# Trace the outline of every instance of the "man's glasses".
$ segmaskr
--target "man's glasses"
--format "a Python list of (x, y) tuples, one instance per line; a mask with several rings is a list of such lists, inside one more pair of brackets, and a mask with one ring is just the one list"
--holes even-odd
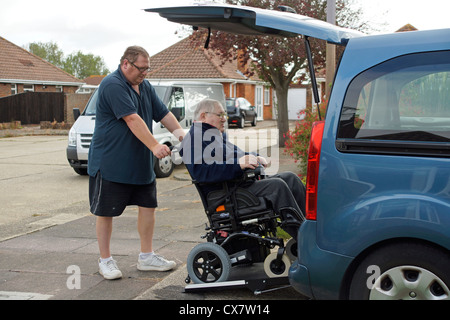
[(227, 114), (224, 112), (220, 113), (208, 112), (204, 112), (208, 114), (213, 114), (217, 116), (222, 119), (223, 119), (225, 118)]
[(150, 67), (139, 67), (137, 66), (132, 62), (128, 60), (128, 62), (142, 73), (148, 72), (146, 73), (150, 72), (151, 68), (150, 70)]

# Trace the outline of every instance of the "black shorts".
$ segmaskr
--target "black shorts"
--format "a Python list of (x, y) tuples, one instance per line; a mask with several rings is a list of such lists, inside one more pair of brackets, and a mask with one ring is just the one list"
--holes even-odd
[(89, 190), (90, 210), (92, 214), (99, 216), (113, 217), (120, 216), (128, 205), (135, 205), (148, 208), (157, 208), (156, 181), (150, 184), (142, 185), (125, 184), (113, 182), (103, 179), (99, 171), (95, 177), (90, 176), (89, 183)]

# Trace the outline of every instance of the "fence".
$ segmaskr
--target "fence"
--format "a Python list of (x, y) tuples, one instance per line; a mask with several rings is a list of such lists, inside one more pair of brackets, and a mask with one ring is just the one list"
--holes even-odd
[(0, 99), (0, 123), (4, 122), (21, 121), (21, 124), (38, 124), (42, 121), (54, 121), (61, 122), (65, 120), (64, 93), (46, 92), (28, 92), (6, 97)]

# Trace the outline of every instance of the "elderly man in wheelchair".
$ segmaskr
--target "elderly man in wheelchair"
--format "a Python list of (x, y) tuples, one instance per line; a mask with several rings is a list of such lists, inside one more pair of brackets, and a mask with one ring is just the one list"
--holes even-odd
[[(264, 169), (267, 165), (266, 158), (245, 152), (227, 140), (225, 130), (226, 114), (221, 103), (215, 100), (206, 99), (198, 104), (194, 114), (195, 122), (182, 142), (180, 153), (199, 193), (209, 222), (206, 235), (207, 243), (202, 243), (193, 248), (188, 256), (187, 267), (189, 275), (187, 281), (192, 280), (196, 283), (203, 283), (227, 281), (231, 266), (264, 262), (264, 270), (268, 277), (282, 277), (287, 275), (290, 264), (296, 255), (296, 241), (298, 230), (304, 219), (303, 213), (305, 209), (305, 188), (298, 176), (290, 172), (285, 172), (270, 176), (265, 176)], [(278, 226), (293, 238), (286, 243), (277, 234)]]

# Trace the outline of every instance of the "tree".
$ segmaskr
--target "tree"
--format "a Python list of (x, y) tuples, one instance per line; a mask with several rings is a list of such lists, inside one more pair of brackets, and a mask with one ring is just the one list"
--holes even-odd
[[(216, 51), (223, 61), (237, 59), (239, 54), (239, 62), (244, 66), (250, 65), (246, 72), (248, 76), (256, 71), (263, 81), (269, 82), (276, 92), (278, 113), (277, 117), (279, 133), (279, 145), (283, 147), (286, 139), (284, 135), (289, 129), (287, 100), (289, 85), (297, 75), (299, 71), (307, 67), (306, 54), (304, 42), (301, 36), (290, 38), (271, 36), (244, 36), (217, 31), (212, 33), (210, 43), (210, 48)], [(326, 21), (326, 0), (227, 0), (228, 3), (237, 4), (273, 10), (278, 10), (278, 5), (285, 5), (294, 9), (296, 13)], [(366, 26), (358, 23), (361, 10), (353, 11), (348, 4), (349, 0), (337, 0), (337, 21), (338, 25), (355, 27), (360, 30)], [(324, 67), (325, 57), (325, 41), (310, 39), (313, 50), (312, 54), (316, 69)], [(204, 34), (193, 34), (193, 42), (197, 45), (200, 39), (204, 39)], [(305, 74), (297, 80), (302, 81)]]
[(28, 50), (32, 53), (36, 55), (80, 79), (86, 78), (92, 75), (105, 75), (110, 73), (102, 57), (91, 54), (84, 54), (80, 51), (71, 54), (65, 58), (63, 52), (56, 43), (52, 42), (45, 43), (39, 42), (33, 42), (28, 45)]
[(63, 69), (67, 72), (81, 79), (87, 78), (91, 75), (105, 75), (109, 73), (109, 71), (106, 66), (103, 60), (100, 56), (95, 56), (92, 54), (84, 54), (80, 51), (70, 54), (65, 60)]
[(32, 53), (38, 56), (56, 66), (63, 69), (64, 63), (64, 54), (62, 50), (58, 46), (55, 42), (49, 42), (45, 43), (39, 42), (33, 42), (28, 45), (28, 50)]

